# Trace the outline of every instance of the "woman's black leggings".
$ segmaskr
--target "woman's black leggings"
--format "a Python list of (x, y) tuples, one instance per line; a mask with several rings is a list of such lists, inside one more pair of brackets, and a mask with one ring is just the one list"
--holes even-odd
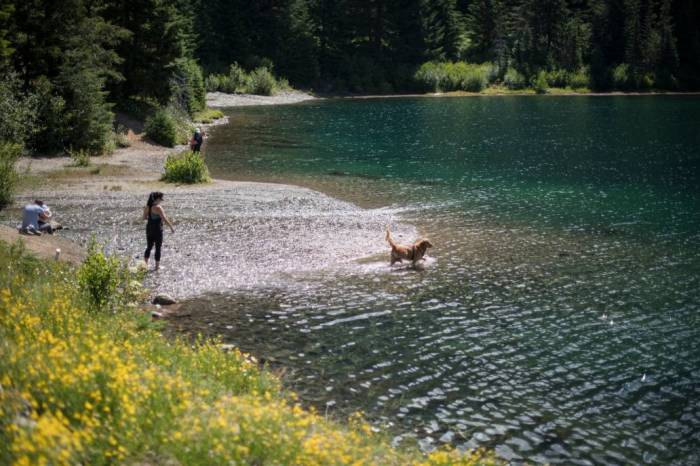
[(156, 232), (147, 232), (147, 247), (144, 253), (144, 258), (147, 262), (150, 256), (150, 252), (155, 244), (155, 261), (159, 263), (161, 256), (161, 248), (163, 240), (163, 233), (161, 229), (160, 231)]

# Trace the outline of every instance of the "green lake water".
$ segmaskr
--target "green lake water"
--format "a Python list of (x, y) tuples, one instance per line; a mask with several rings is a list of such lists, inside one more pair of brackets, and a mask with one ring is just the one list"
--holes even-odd
[(510, 461), (558, 464), (700, 464), (700, 97), (466, 97), (318, 101), (290, 106), (230, 109), (231, 124), (214, 128), (205, 152), (213, 177), (300, 184), (390, 216), (397, 226), (412, 225), (435, 244), (423, 273), (388, 265), (388, 253), (354, 262), (352, 267), (330, 267), (289, 277), (294, 286), (254, 289), (205, 296), (209, 311), (198, 316), (201, 327), (284, 369), (289, 384), (307, 402), (338, 416), (362, 409), (376, 425), (393, 433), (396, 443), (416, 441), (427, 450), (446, 442), (459, 448), (488, 447)]

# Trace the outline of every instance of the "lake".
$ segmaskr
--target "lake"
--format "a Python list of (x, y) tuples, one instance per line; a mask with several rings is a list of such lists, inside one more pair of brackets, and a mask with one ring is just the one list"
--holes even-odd
[[(212, 129), (206, 155), (213, 177), (299, 184), (389, 216), (405, 242), (414, 240), (411, 227), (434, 243), (424, 272), (388, 266), (388, 254), (340, 258), (351, 265), (320, 267), (287, 276), (288, 285), (206, 295), (192, 306), (207, 302), (209, 310), (198, 315), (199, 326), (285, 370), (285, 379), (305, 402), (338, 417), (360, 409), (380, 428), (389, 430), (397, 444), (414, 441), (427, 450), (445, 443), (461, 448), (488, 447), (509, 461), (560, 464), (700, 464), (700, 97), (519, 97), (413, 98), (317, 101), (291, 106), (230, 109), (231, 124)], [(290, 250), (302, 263), (310, 243)]]

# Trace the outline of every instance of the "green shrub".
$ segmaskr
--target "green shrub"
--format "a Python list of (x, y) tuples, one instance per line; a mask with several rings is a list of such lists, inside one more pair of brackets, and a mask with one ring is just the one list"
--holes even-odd
[(414, 75), (414, 79), (420, 88), (427, 91), (436, 92), (462, 91), (479, 92), (487, 86), (492, 72), (492, 66), (488, 64), (477, 65), (464, 62), (426, 62), (420, 66)]
[(655, 82), (655, 77), (653, 73), (645, 73), (642, 77), (641, 76), (639, 88), (648, 90), (654, 88)]
[(222, 75), (216, 74), (211, 74), (206, 77), (205, 82), (205, 87), (207, 92), (215, 92), (219, 91), (221, 84), (221, 79), (220, 79)]
[(549, 87), (565, 88), (569, 83), (569, 74), (566, 70), (560, 69), (552, 70), (545, 73), (546, 80)]
[(235, 62), (229, 66), (228, 80), (229, 80), (228, 86), (234, 90), (231, 92), (241, 92), (246, 89), (249, 85), (250, 81), (250, 77), (245, 71), (239, 64)]
[(525, 86), (525, 80), (524, 76), (515, 69), (509, 67), (504, 75), (503, 82), (506, 87), (512, 90), (523, 89)]
[(99, 244), (93, 235), (88, 246), (88, 255), (78, 270), (77, 275), (78, 286), (83, 296), (89, 304), (94, 310), (101, 311), (105, 310), (114, 302), (120, 281), (120, 270), (122, 265), (119, 259), (114, 256), (107, 257), (104, 253), (103, 249), (103, 245)]
[(628, 65), (623, 63), (623, 64), (618, 65), (613, 69), (612, 74), (613, 88), (620, 90), (627, 90), (631, 88), (632, 82), (630, 70)]
[(214, 92), (222, 92), (231, 94), (245, 92), (249, 84), (250, 77), (240, 65), (234, 63), (230, 65), (228, 74), (212, 74), (207, 77), (205, 86), (207, 91)]
[(0, 210), (8, 205), (12, 200), (14, 189), (18, 180), (18, 175), (14, 168), (15, 163), (21, 154), (21, 145), (5, 142), (0, 142)]
[(114, 142), (117, 147), (122, 148), (131, 147), (131, 141), (128, 136), (128, 129), (122, 125), (118, 125), (116, 129), (113, 133)]
[(479, 92), (486, 88), (489, 82), (489, 76), (491, 67), (488, 65), (472, 65), (465, 70), (459, 87), (463, 90), (471, 92)]
[(267, 68), (259, 67), (252, 71), (250, 74), (249, 84), (247, 89), (248, 93), (259, 95), (271, 95), (274, 93), (276, 86), (276, 81), (272, 73)]
[(184, 183), (188, 184), (208, 182), (210, 180), (208, 169), (201, 155), (190, 151), (186, 151), (182, 153), (168, 156), (165, 163), (165, 172), (162, 178), (163, 181), (175, 183)]
[(72, 149), (68, 151), (73, 163), (73, 166), (80, 167), (86, 167), (90, 165), (90, 153), (83, 149)]
[(591, 84), (591, 80), (589, 72), (586, 67), (581, 67), (578, 71), (570, 73), (569, 76), (568, 85), (573, 89), (577, 89), (588, 88)]
[(145, 132), (148, 138), (154, 141), (155, 143), (169, 147), (174, 147), (178, 142), (178, 127), (175, 118), (167, 110), (161, 109), (146, 120), (145, 127)]
[(76, 272), (77, 284), (83, 298), (92, 310), (100, 311), (127, 306), (134, 306), (145, 298), (145, 291), (141, 283), (145, 275), (145, 269), (136, 268), (132, 271), (126, 262), (115, 256), (107, 256), (104, 252), (104, 245), (99, 244), (93, 235), (88, 244), (88, 255)]
[(533, 78), (533, 82), (532, 84), (537, 94), (546, 94), (548, 91), (547, 74), (545, 71), (541, 71)]
[(271, 64), (264, 60), (262, 61), (266, 64), (257, 68), (248, 74), (241, 66), (236, 63), (231, 64), (228, 74), (210, 74), (205, 81), (205, 87), (207, 91), (212, 92), (237, 93), (248, 93), (262, 95), (271, 95), (278, 90), (290, 90), (292, 89), (287, 80), (283, 78), (277, 80), (271, 72)]
[(444, 77), (444, 72), (436, 62), (427, 62), (422, 64), (416, 72), (414, 78), (418, 85), (425, 91), (438, 92), (440, 89), (440, 84)]

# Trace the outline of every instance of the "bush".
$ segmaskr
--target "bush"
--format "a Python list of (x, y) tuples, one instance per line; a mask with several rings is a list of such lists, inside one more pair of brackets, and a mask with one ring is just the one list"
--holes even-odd
[(465, 91), (474, 92), (479, 92), (487, 86), (492, 72), (492, 66), (488, 64), (477, 65), (464, 62), (427, 62), (422, 65), (414, 75), (414, 79), (422, 89), (433, 92)]
[(215, 74), (211, 74), (206, 77), (205, 82), (205, 87), (207, 92), (215, 92), (220, 90), (221, 84), (221, 77), (224, 75)]
[(645, 73), (645, 74), (641, 76), (640, 83), (639, 87), (642, 89), (649, 90), (653, 88), (654, 88), (655, 82), (655, 75), (652, 73)]
[(512, 90), (523, 89), (525, 86), (525, 80), (523, 75), (513, 68), (509, 67), (504, 75), (503, 82), (506, 87)]
[(21, 154), (21, 145), (5, 142), (0, 142), (0, 209), (10, 204), (16, 184), (18, 180), (18, 175), (14, 168), (15, 163)]
[(120, 270), (122, 265), (118, 258), (114, 256), (107, 257), (104, 253), (102, 245), (97, 242), (94, 236), (90, 240), (88, 247), (88, 255), (78, 270), (77, 275), (78, 286), (83, 296), (94, 310), (101, 311), (106, 310), (110, 304), (114, 302), (118, 287), (120, 283)]
[(176, 120), (170, 113), (163, 109), (160, 109), (153, 115), (146, 120), (144, 129), (147, 136), (152, 140), (158, 144), (173, 148), (178, 142), (178, 128)]
[(245, 92), (249, 84), (249, 75), (236, 62), (230, 65), (228, 74), (212, 74), (207, 77), (205, 86), (207, 91), (214, 92), (222, 92), (232, 94)]
[(441, 69), (438, 63), (432, 62), (426, 62), (419, 67), (414, 76), (414, 78), (422, 89), (427, 91), (436, 92), (440, 91), (440, 85), (444, 78), (444, 70)]
[(491, 67), (488, 65), (473, 65), (464, 71), (464, 75), (460, 83), (462, 90), (473, 92), (479, 92), (486, 88), (489, 82), (489, 78)]
[(208, 182), (210, 179), (208, 169), (201, 155), (190, 151), (186, 151), (176, 155), (169, 155), (165, 163), (165, 172), (162, 178), (163, 181), (175, 183), (184, 183), (188, 184)]
[(618, 90), (627, 90), (631, 88), (632, 82), (629, 65), (623, 63), (623, 64), (618, 65), (613, 69), (612, 74), (613, 87)]
[(261, 60), (265, 64), (248, 73), (238, 64), (234, 63), (230, 66), (228, 74), (211, 74), (206, 78), (205, 83), (206, 90), (210, 92), (239, 93), (248, 93), (262, 95), (271, 95), (279, 89), (290, 90), (291, 88), (287, 80), (283, 78), (277, 80), (270, 70), (272, 65), (266, 60)]
[(261, 95), (271, 95), (274, 93), (276, 86), (276, 81), (273, 75), (267, 68), (259, 67), (254, 70), (250, 73), (250, 77), (247, 92), (252, 94)]
[(545, 71), (541, 71), (533, 78), (533, 82), (532, 84), (537, 94), (546, 94), (548, 91), (547, 74)]
[(577, 71), (569, 74), (569, 78), (568, 85), (573, 89), (577, 89), (588, 88), (591, 84), (591, 80), (589, 72), (587, 68), (583, 67)]
[(565, 88), (569, 83), (569, 73), (565, 70), (559, 69), (546, 72), (545, 76), (546, 76), (547, 85), (550, 87)]
[(228, 78), (229, 82), (228, 86), (232, 88), (234, 93), (237, 89), (240, 92), (246, 89), (249, 85), (250, 77), (245, 71), (238, 63), (234, 62), (229, 68)]
[(104, 311), (113, 308), (118, 308), (126, 306), (134, 306), (145, 297), (145, 291), (140, 282), (145, 278), (145, 269), (136, 268), (133, 272), (129, 267), (127, 263), (115, 256), (107, 256), (104, 252), (104, 246), (98, 242), (93, 235), (90, 240), (88, 246), (88, 254), (86, 258), (78, 269), (76, 274), (78, 288), (91, 310)]
[(116, 129), (113, 133), (114, 145), (115, 143), (116, 147), (122, 148), (131, 147), (131, 141), (128, 136), (128, 129), (122, 125), (118, 125)]
[(70, 149), (68, 152), (73, 162), (73, 166), (80, 167), (86, 167), (90, 165), (90, 154), (88, 151), (81, 149), (74, 149), (76, 150)]

